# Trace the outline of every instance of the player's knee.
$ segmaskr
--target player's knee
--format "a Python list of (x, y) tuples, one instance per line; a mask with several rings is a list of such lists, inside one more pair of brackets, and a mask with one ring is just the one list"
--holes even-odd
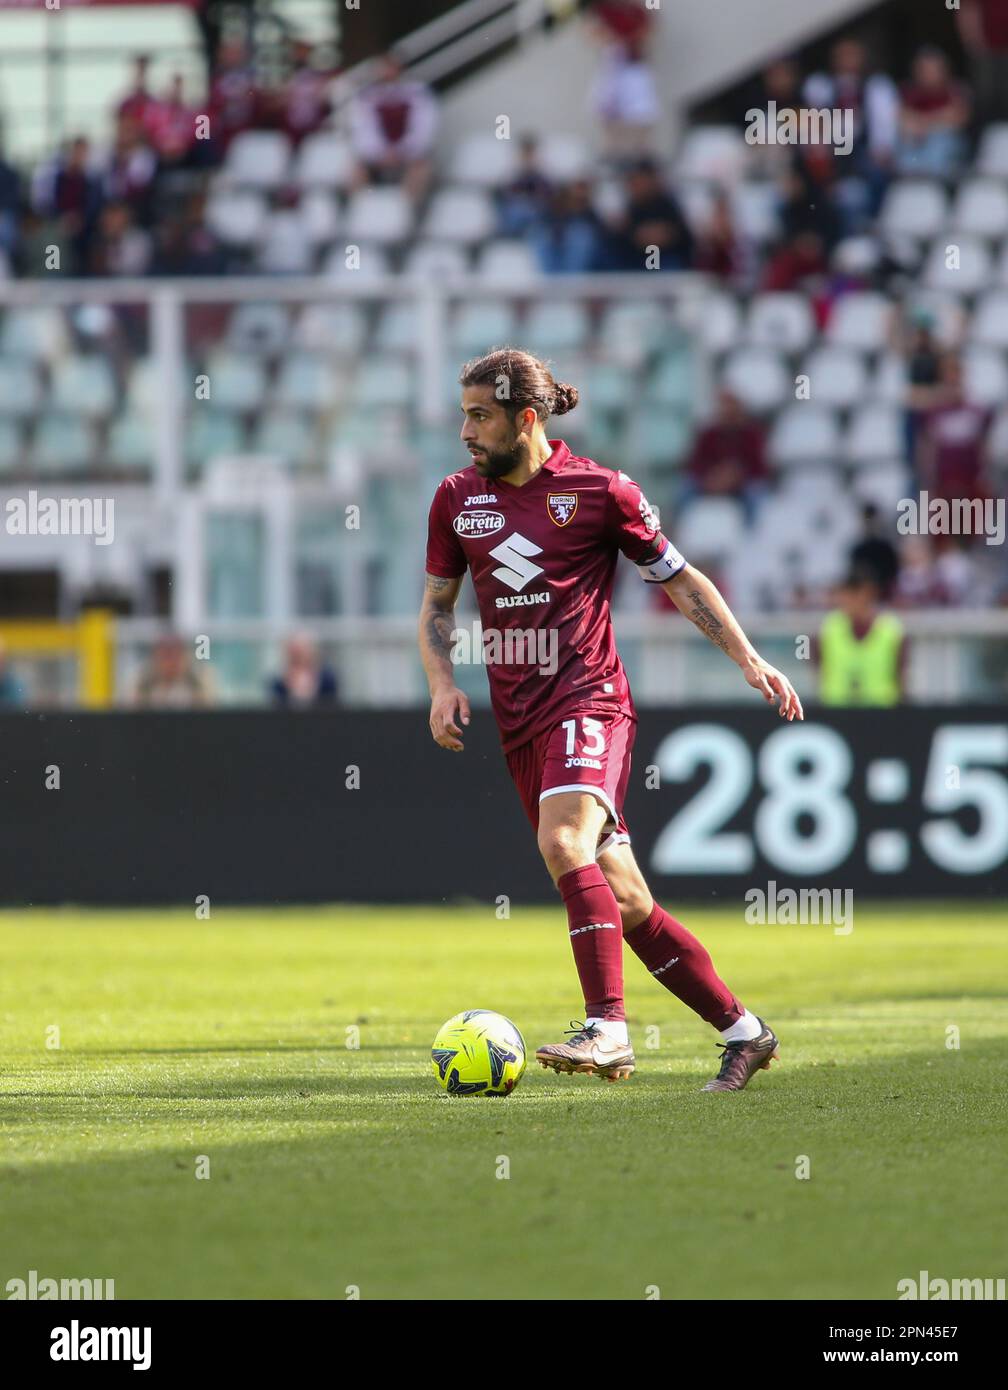
[(593, 854), (583, 832), (575, 826), (557, 825), (546, 828), (540, 827), (538, 838), (538, 848), (555, 881), (563, 874), (593, 861)]
[(630, 929), (646, 919), (650, 913), (653, 901), (645, 882), (634, 877), (617, 877), (608, 879), (619, 908), (624, 929)]

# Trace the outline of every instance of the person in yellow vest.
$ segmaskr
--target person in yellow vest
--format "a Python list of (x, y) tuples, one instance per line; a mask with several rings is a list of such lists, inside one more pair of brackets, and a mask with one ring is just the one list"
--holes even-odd
[(903, 699), (906, 645), (902, 624), (894, 614), (879, 611), (879, 587), (870, 575), (856, 571), (851, 573), (838, 592), (838, 606), (825, 617), (820, 629), (817, 646), (820, 703), (834, 706), (890, 706), (898, 704)]

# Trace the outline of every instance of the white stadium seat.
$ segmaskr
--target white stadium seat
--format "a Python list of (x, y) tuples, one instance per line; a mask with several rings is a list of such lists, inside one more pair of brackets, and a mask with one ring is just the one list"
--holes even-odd
[(991, 239), (1001, 238), (1008, 233), (1008, 188), (1003, 181), (990, 178), (974, 178), (963, 181), (959, 186), (950, 216), (949, 235), (953, 239), (959, 234)]
[(323, 302), (306, 306), (300, 315), (293, 336), (293, 342), (296, 347), (330, 353), (335, 356), (349, 358), (356, 357), (362, 349), (367, 333), (367, 322), (364, 310), (357, 304)]
[[(265, 373), (260, 359), (243, 353), (219, 349), (208, 359), (205, 370), (208, 380), (210, 405), (215, 409), (245, 413), (255, 410), (262, 402), (265, 390)], [(202, 401), (193, 408), (198, 409)]]
[(767, 451), (772, 461), (783, 467), (836, 461), (840, 453), (839, 436), (835, 418), (831, 411), (810, 402), (797, 402), (782, 409), (776, 417), (768, 440)]
[(677, 544), (687, 556), (694, 556), (699, 561), (729, 556), (744, 541), (745, 517), (743, 505), (734, 498), (701, 497), (687, 504), (675, 521), (675, 536)]
[(476, 271), (481, 282), (502, 286), (507, 285), (519, 289), (541, 278), (542, 273), (539, 261), (529, 246), (522, 240), (502, 238), (487, 242), (479, 251), (476, 262)]
[(589, 148), (580, 137), (562, 132), (545, 132), (540, 138), (538, 153), (540, 167), (548, 179), (561, 183), (582, 178), (594, 167), (595, 161)]
[(389, 273), (388, 255), (384, 247), (368, 242), (357, 242), (348, 237), (346, 242), (338, 241), (331, 247), (324, 260), (323, 271), (326, 278), (340, 278), (351, 275), (355, 283), (382, 278)]
[(267, 190), (279, 187), (287, 179), (291, 151), (290, 140), (282, 131), (250, 130), (236, 134), (229, 146), (222, 173), (225, 180), (230, 184)]
[(608, 357), (622, 366), (639, 367), (654, 350), (668, 330), (670, 321), (668, 311), (662, 306), (652, 301), (641, 300), (610, 304), (603, 312), (600, 337)]
[(850, 422), (844, 442), (843, 454), (850, 462), (861, 465), (881, 460), (902, 459), (906, 445), (903, 414), (898, 408), (875, 402), (864, 406), (855, 414)]
[(257, 261), (259, 269), (267, 273), (301, 275), (307, 274), (312, 270), (313, 250), (302, 216), (297, 210), (286, 209), (273, 212), (269, 215), (263, 227)]
[(832, 407), (847, 408), (864, 399), (868, 386), (868, 375), (862, 355), (849, 348), (826, 344), (814, 350), (800, 364), (800, 372), (809, 378), (810, 399), (812, 403)]
[(489, 187), (505, 184), (513, 177), (517, 166), (515, 142), (509, 139), (498, 139), (493, 134), (473, 134), (460, 139), (455, 146), (449, 163), (448, 176), (451, 182), (462, 185), (474, 185)]
[(523, 326), (523, 335), (531, 345), (531, 350), (540, 355), (549, 356), (554, 353), (578, 351), (584, 347), (589, 337), (590, 327), (587, 311), (581, 301), (571, 300), (537, 300), (530, 309)]
[(470, 261), (465, 248), (458, 244), (441, 241), (423, 240), (410, 247), (403, 268), (404, 274), (410, 278), (429, 281), (466, 273)]
[(75, 356), (64, 359), (54, 369), (52, 378), (51, 403), (56, 410), (79, 414), (93, 420), (105, 418), (112, 413), (116, 398), (116, 385), (109, 363), (104, 357), (87, 357)]
[(0, 353), (7, 357), (27, 358), (39, 362), (53, 359), (65, 352), (69, 344), (69, 336), (65, 319), (61, 310), (47, 307), (20, 307), (8, 309), (4, 314), (0, 334)]
[(407, 352), (416, 353), (422, 345), (421, 338), (422, 319), (415, 301), (406, 299), (389, 303), (381, 310), (375, 334), (374, 347), (382, 352), (402, 353)]
[(778, 356), (764, 349), (741, 348), (732, 353), (727, 360), (722, 371), (722, 383), (753, 411), (767, 411), (780, 405), (789, 397), (793, 398), (794, 379)]
[(995, 177), (1008, 177), (1008, 123), (995, 123), (986, 127), (981, 136), (976, 162), (976, 169), (978, 173)]
[(746, 338), (751, 345), (771, 348), (790, 353), (804, 351), (816, 333), (815, 320), (808, 298), (800, 293), (769, 292), (756, 295), (749, 308), (746, 329)]
[(449, 336), (454, 350), (467, 356), (485, 353), (493, 346), (507, 343), (514, 337), (515, 319), (513, 307), (506, 300), (466, 301), (457, 311), (451, 323)]
[(402, 242), (410, 234), (413, 224), (413, 207), (406, 193), (397, 186), (363, 188), (352, 196), (347, 208), (344, 230), (347, 241), (356, 244), (367, 242), (385, 245)]
[(227, 345), (237, 353), (254, 353), (266, 356), (277, 356), (283, 351), (289, 338), (290, 326), (288, 312), (284, 306), (274, 301), (240, 303), (233, 311), (227, 333)]
[(743, 134), (736, 125), (696, 125), (687, 130), (676, 161), (676, 174), (678, 178), (706, 179), (726, 183), (734, 183), (740, 178), (747, 162), (748, 148)]
[(731, 192), (732, 213), (735, 224), (743, 237), (762, 243), (772, 240), (780, 234), (781, 227), (779, 215), (779, 190), (776, 184), (769, 180), (747, 180), (736, 185)]
[(909, 384), (906, 359), (897, 352), (887, 352), (880, 357), (871, 378), (870, 386), (872, 398), (880, 402), (892, 405), (903, 405), (906, 401)]
[(306, 236), (313, 245), (322, 245), (333, 241), (340, 227), (340, 215), (336, 198), (324, 189), (314, 188), (305, 193), (301, 200), (299, 208)]
[(991, 254), (984, 242), (977, 238), (963, 235), (952, 241), (943, 236), (937, 239), (928, 254), (923, 273), (923, 282), (930, 289), (950, 292), (960, 295), (972, 295), (994, 282), (994, 267)]
[(948, 217), (948, 198), (942, 186), (931, 180), (907, 178), (893, 183), (887, 192), (880, 213), (880, 229), (890, 236), (911, 238), (920, 241), (931, 239), (939, 234)]
[(303, 187), (317, 187), (342, 190), (348, 186), (355, 168), (355, 160), (350, 145), (343, 137), (327, 132), (317, 132), (306, 137), (299, 150), (293, 175), (294, 181)]
[(221, 188), (212, 194), (207, 203), (205, 217), (208, 226), (223, 243), (241, 247), (253, 245), (261, 235), (266, 215), (265, 203), (260, 194), (249, 190), (230, 190)]
[(448, 187), (435, 193), (429, 206), (422, 230), (424, 236), (434, 240), (443, 240), (470, 245), (485, 239), (493, 233), (496, 223), (496, 215), (492, 201), (485, 192), (474, 188)]
[(972, 404), (989, 408), (996, 408), (1002, 405), (1008, 397), (1008, 367), (1001, 352), (989, 348), (971, 347), (963, 355), (963, 374), (964, 394)]
[(833, 306), (826, 330), (826, 337), (830, 343), (867, 352), (875, 352), (884, 348), (889, 340), (890, 327), (893, 317), (893, 302), (883, 294), (870, 291), (858, 291), (842, 295)]
[(730, 294), (717, 292), (691, 298), (681, 305), (677, 314), (677, 321), (683, 329), (696, 339), (708, 353), (720, 355), (737, 346), (744, 337), (742, 315), (737, 297)]
[(341, 400), (343, 378), (334, 368), (334, 364), (327, 356), (311, 352), (301, 351), (284, 358), (275, 389), (275, 400), (278, 407), (283, 411), (323, 413), (332, 409)]
[(34, 415), (42, 402), (42, 390), (40, 376), (35, 364), (28, 359), (8, 358), (0, 360), (0, 416), (25, 418)]
[(987, 291), (978, 301), (969, 328), (969, 338), (978, 345), (1004, 349), (1008, 347), (1008, 289)]

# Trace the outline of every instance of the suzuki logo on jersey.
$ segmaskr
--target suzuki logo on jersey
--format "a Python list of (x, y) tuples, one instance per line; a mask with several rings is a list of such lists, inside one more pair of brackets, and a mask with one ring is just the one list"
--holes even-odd
[(519, 533), (513, 533), (508, 539), (492, 549), (489, 553), (493, 558), (501, 562), (501, 566), (492, 571), (493, 577), (517, 592), (521, 590), (540, 574), (544, 572), (542, 567), (532, 563), (528, 557), (542, 553), (542, 548)]
[(491, 510), (476, 510), (458, 515), (453, 520), (453, 528), (460, 537), (471, 537), (478, 538), (493, 534), (503, 528), (505, 521), (503, 513)]
[(575, 493), (567, 494), (560, 494), (550, 493), (547, 497), (547, 506), (550, 517), (558, 526), (564, 526), (571, 520), (577, 509), (579, 496)]

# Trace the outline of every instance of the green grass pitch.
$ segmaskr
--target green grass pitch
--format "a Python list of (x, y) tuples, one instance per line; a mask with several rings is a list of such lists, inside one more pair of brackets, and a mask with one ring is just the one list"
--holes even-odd
[[(217, 911), (205, 922), (181, 912), (42, 911), (0, 913), (0, 1298), (10, 1278), (114, 1278), (116, 1298), (347, 1298), (545, 1298), (895, 1298), (901, 1277), (1004, 1277), (1008, 1019), (1005, 1008), (1005, 910), (864, 908), (847, 938), (824, 926), (749, 926), (722, 911), (682, 911), (735, 991), (779, 1032), (783, 1058), (737, 1096), (698, 1092), (717, 1066), (716, 1036), (626, 955), (627, 1001), (639, 1069), (621, 1085), (545, 1072), (532, 1062), (515, 1094), (500, 1100), (446, 1098), (430, 1076), (429, 1043), (443, 1019), (467, 1007), (496, 1008), (516, 1021), (530, 1047), (557, 1039), (578, 1011), (576, 977), (560, 910), (522, 910), (499, 922), (492, 908)], [(200, 1155), (209, 1160), (209, 1179), (195, 1177)], [(351, 1025), (360, 1028), (359, 1049), (346, 1046)], [(811, 1176), (795, 1177), (804, 1154)]]

